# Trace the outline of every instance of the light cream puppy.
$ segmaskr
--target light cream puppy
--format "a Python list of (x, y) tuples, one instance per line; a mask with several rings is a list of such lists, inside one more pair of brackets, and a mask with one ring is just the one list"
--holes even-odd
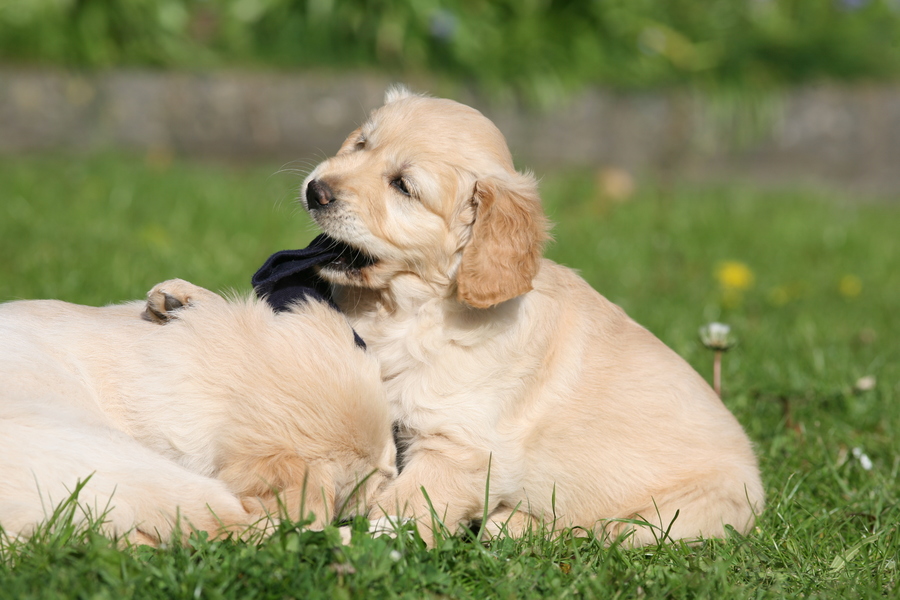
[[(305, 180), (301, 194), (313, 218), (328, 235), (347, 244), (346, 258), (321, 268), (321, 274), (332, 283), (337, 301), (379, 361), (402, 451), (400, 475), (377, 499), (374, 515), (414, 517), (427, 528), (430, 523), (428, 499), (449, 529), (488, 513), (490, 530), (518, 534), (532, 526), (577, 526), (613, 536), (630, 532), (630, 544), (654, 543), (666, 530), (673, 539), (723, 536), (726, 525), (748, 532), (765, 501), (754, 452), (740, 425), (702, 378), (681, 358), (588, 285), (575, 272), (541, 257), (548, 227), (533, 176), (516, 172), (502, 133), (476, 110), (449, 100), (421, 97), (398, 87), (388, 92), (385, 105), (347, 138), (337, 155), (319, 164)], [(647, 521), (648, 526), (633, 526), (628, 520)]]
[(149, 315), (165, 315), (172, 296), (197, 305), (190, 310), (175, 311), (176, 318), (164, 327), (141, 319), (144, 302), (102, 308), (86, 307), (55, 301), (22, 301), (0, 304), (0, 524), (8, 534), (26, 537), (83, 481), (76, 518), (108, 511), (105, 531), (147, 544), (168, 540), (180, 517), (182, 530), (199, 529), (215, 534), (243, 530), (268, 513), (298, 518), (312, 512), (319, 527), (345, 508), (352, 515), (361, 499), (351, 497), (358, 483), (374, 472), (360, 492), (376, 490), (396, 474), (394, 443), (376, 361), (354, 345), (352, 330), (343, 316), (323, 303), (310, 302), (278, 315), (258, 300), (230, 301), (177, 279), (159, 285), (150, 292)]

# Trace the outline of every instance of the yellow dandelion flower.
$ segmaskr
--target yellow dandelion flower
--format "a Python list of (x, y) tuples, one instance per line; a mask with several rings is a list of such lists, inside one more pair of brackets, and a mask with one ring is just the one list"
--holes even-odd
[(726, 290), (735, 290), (740, 291), (748, 289), (753, 285), (754, 279), (754, 274), (746, 264), (736, 261), (725, 261), (719, 264), (716, 272), (716, 276), (721, 286)]
[(839, 293), (846, 298), (853, 298), (859, 296), (862, 290), (862, 282), (857, 276), (848, 274), (843, 276), (840, 280), (838, 286)]

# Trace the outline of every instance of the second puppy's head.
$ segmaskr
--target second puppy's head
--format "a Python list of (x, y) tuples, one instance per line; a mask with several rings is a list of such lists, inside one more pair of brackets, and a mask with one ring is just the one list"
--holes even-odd
[(302, 199), (316, 223), (343, 248), (341, 259), (321, 268), (321, 274), (335, 284), (383, 290), (413, 278), (477, 308), (489, 307), (529, 291), (538, 269), (548, 227), (533, 176), (516, 172), (505, 139), (493, 123), (476, 110), (453, 101), (414, 95), (404, 88), (393, 88), (387, 92), (384, 106), (372, 112), (368, 120), (345, 140), (337, 155), (319, 164), (308, 176), (302, 188)]

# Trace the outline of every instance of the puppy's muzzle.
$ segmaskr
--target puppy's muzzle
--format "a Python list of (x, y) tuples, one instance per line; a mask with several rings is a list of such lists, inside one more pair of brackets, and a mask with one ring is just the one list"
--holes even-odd
[(331, 205), (335, 200), (334, 194), (329, 185), (314, 178), (307, 186), (306, 193), (307, 208), (311, 211)]

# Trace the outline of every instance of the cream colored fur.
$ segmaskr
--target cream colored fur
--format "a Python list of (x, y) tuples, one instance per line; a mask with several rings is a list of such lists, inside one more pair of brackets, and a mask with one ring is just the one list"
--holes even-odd
[(150, 294), (150, 303), (161, 309), (165, 292), (196, 304), (163, 326), (141, 319), (144, 302), (101, 308), (80, 306), (57, 301), (23, 301), (0, 304), (0, 524), (9, 535), (28, 536), (81, 481), (88, 480), (80, 494), (78, 518), (107, 512), (106, 532), (151, 544), (170, 539), (180, 517), (182, 530), (199, 529), (215, 534), (243, 531), (266, 514), (287, 514), (296, 520), (312, 511), (319, 527), (342, 510), (352, 515), (365, 498), (351, 497), (356, 485), (374, 471), (359, 493), (376, 490), (396, 474), (394, 445), (376, 361), (356, 346), (345, 318), (325, 304), (312, 302), (278, 315), (258, 300), (229, 301), (178, 279), (158, 285)]
[[(326, 265), (321, 272), (333, 285), (336, 299), (380, 363), (393, 419), (400, 429), (403, 470), (377, 499), (373, 518), (394, 515), (417, 518), (427, 538), (431, 521), (422, 488), (449, 529), (488, 513), (490, 530), (519, 534), (531, 527), (579, 526), (611, 537), (628, 535), (627, 544), (651, 544), (668, 531), (673, 540), (724, 535), (726, 524), (747, 533), (765, 501), (754, 452), (740, 425), (702, 378), (680, 357), (593, 289), (572, 270), (540, 258), (548, 227), (533, 176), (516, 172), (502, 133), (476, 110), (449, 100), (418, 96), (399, 88), (388, 91), (386, 103), (346, 140), (337, 155), (319, 164), (307, 178), (302, 193), (314, 179), (334, 193), (329, 202), (312, 203), (310, 213), (324, 231), (379, 260), (361, 271)], [(489, 474), (489, 504), (484, 502)]]

